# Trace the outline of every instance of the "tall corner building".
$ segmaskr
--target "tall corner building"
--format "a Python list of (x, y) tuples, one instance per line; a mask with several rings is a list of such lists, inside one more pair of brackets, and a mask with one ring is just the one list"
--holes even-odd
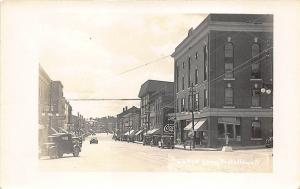
[[(196, 145), (208, 147), (219, 147), (224, 146), (227, 141), (229, 145), (250, 146), (263, 145), (266, 138), (273, 136), (273, 16), (262, 14), (209, 14), (195, 29), (191, 28), (188, 32), (187, 37), (176, 47), (172, 57), (174, 58), (175, 104), (176, 127), (175, 132), (175, 140), (178, 142), (185, 142), (189, 137), (189, 132), (194, 132)], [(192, 124), (192, 112), (194, 112), (194, 124)]]

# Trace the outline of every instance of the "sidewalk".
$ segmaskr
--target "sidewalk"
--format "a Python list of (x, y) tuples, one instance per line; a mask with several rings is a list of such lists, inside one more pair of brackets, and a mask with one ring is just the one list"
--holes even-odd
[[(262, 149), (267, 148), (263, 145), (260, 145), (256, 146), (232, 146), (232, 150), (245, 150), (258, 149)], [(220, 151), (222, 150), (221, 146), (220, 148), (212, 148), (202, 147), (196, 146), (194, 150), (193, 147), (191, 150), (193, 151)], [(175, 149), (188, 150), (190, 150), (190, 145), (186, 145), (186, 149), (184, 149), (184, 145), (175, 145)]]
[(134, 143), (143, 144), (143, 142), (141, 141), (134, 141)]

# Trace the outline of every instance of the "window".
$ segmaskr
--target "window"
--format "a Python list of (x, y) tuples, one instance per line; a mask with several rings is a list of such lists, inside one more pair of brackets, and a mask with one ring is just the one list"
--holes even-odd
[(225, 58), (232, 58), (233, 56), (233, 44), (229, 42), (225, 44)]
[(207, 107), (208, 105), (208, 93), (206, 89), (204, 89), (204, 107)]
[(181, 112), (185, 112), (185, 98), (182, 98), (181, 101)]
[(182, 90), (184, 90), (184, 75), (182, 78)]
[(180, 91), (179, 90), (179, 68), (180, 67), (176, 66), (176, 92)]
[(207, 58), (207, 52), (208, 54), (207, 50), (208, 52), (206, 44), (203, 48), (203, 52), (204, 56), (203, 57), (204, 67), (203, 72), (204, 70), (204, 81), (207, 80), (208, 74)]
[(225, 106), (232, 106), (233, 104), (233, 87), (232, 89), (231, 85), (228, 85), (225, 89)]
[(192, 101), (192, 95), (189, 95), (188, 98), (188, 110), (191, 111), (193, 110)]
[(188, 87), (192, 86), (191, 85), (191, 76), (190, 72), (191, 68), (191, 61), (190, 63), (191, 58), (189, 56), (188, 63)]
[(182, 67), (184, 70), (185, 64), (185, 62), (182, 63)]
[(226, 124), (226, 131), (228, 135), (229, 138), (234, 138), (234, 133), (233, 124)]
[(252, 89), (252, 106), (255, 107), (259, 107), (260, 105), (260, 90), (258, 89)]
[(198, 68), (196, 66), (195, 73), (195, 84), (198, 84)]
[(255, 42), (252, 46), (252, 62), (251, 69), (252, 67), (252, 72), (251, 74), (252, 78), (256, 79), (260, 78), (260, 62), (258, 61), (259, 57), (260, 49), (259, 45), (256, 43)]
[(229, 42), (226, 45), (225, 43), (224, 58), (224, 66), (225, 74), (225, 78), (231, 78), (235, 77), (233, 75), (233, 70), (234, 66), (233, 61), (233, 44)]
[(261, 138), (261, 128), (260, 121), (258, 120), (254, 120), (252, 121), (251, 132), (251, 138)]
[(218, 138), (225, 138), (225, 128), (223, 123), (218, 123)]
[(195, 96), (194, 100), (195, 98), (194, 103), (194, 107), (195, 111), (199, 111), (199, 93), (197, 93), (196, 92)]
[(196, 52), (195, 55), (195, 59), (198, 59), (198, 52)]

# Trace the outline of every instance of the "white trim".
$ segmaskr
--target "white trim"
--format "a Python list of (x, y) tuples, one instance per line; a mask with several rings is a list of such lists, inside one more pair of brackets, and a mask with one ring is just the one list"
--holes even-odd
[(235, 78), (225, 78), (224, 76), (224, 80), (235, 80)]
[(262, 138), (250, 138), (250, 140), (256, 141), (260, 141), (264, 139)]

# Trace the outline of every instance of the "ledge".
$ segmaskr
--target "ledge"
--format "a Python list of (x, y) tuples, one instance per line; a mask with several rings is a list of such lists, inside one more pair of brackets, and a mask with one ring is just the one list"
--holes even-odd
[(260, 78), (254, 79), (256, 78), (250, 78), (250, 81), (262, 81), (262, 79)]
[(223, 106), (223, 108), (231, 109), (235, 108), (235, 106)]
[(235, 78), (225, 78), (222, 80), (226, 80), (231, 81), (235, 80)]

